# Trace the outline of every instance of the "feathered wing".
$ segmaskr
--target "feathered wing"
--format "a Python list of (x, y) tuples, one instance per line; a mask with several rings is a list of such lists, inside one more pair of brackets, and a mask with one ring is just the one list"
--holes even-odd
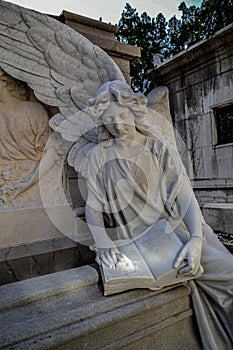
[[(170, 113), (169, 96), (169, 92), (167, 87), (163, 86), (160, 86), (153, 89), (147, 96), (148, 104), (147, 102), (148, 110), (148, 118), (150, 122), (154, 127), (155, 136), (157, 135), (161, 138), (166, 140), (170, 143), (176, 147), (176, 141), (172, 122), (172, 118)], [(153, 129), (152, 132), (153, 134)]]
[(93, 128), (94, 124), (90, 117), (83, 110), (89, 98), (93, 97), (101, 84), (111, 80), (125, 80), (120, 70), (111, 58), (101, 49), (93, 44), (79, 33), (62, 23), (44, 14), (7, 2), (0, 0), (0, 67), (13, 77), (27, 83), (41, 102), (51, 106), (57, 106), (60, 112), (50, 120), (50, 126), (60, 132), (65, 140), (74, 142), (84, 130)]

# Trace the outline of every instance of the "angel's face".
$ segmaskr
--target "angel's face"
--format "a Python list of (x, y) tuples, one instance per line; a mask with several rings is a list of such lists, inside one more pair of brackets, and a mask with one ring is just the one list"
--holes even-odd
[(107, 110), (103, 112), (102, 119), (104, 124), (107, 129), (115, 138), (128, 139), (133, 139), (136, 133), (135, 123), (134, 116), (130, 109), (126, 106), (123, 106), (117, 103), (111, 103)]

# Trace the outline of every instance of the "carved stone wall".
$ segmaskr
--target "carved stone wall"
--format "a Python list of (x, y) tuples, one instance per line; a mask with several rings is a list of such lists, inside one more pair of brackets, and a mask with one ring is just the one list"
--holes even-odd
[(233, 45), (232, 41), (233, 25), (229, 25), (207, 40), (202, 41), (161, 64), (150, 73), (150, 78), (154, 80), (158, 85), (163, 84), (169, 88), (170, 92), (171, 111), (175, 127), (183, 139), (187, 149), (182, 152), (183, 160), (187, 167), (197, 197), (207, 221), (216, 231), (226, 233), (233, 234), (233, 165), (232, 161), (233, 155), (233, 134), (231, 143), (219, 144), (216, 138), (216, 127), (215, 110), (225, 106), (233, 106)]

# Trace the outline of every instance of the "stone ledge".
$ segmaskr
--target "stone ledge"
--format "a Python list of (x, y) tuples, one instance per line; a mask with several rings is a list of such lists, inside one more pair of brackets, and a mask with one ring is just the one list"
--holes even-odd
[[(83, 265), (83, 262), (79, 261), (82, 256), (82, 251), (80, 251), (79, 257), (76, 255), (78, 242), (86, 246), (90, 245), (93, 241), (91, 233), (88, 230), (87, 224), (81, 219), (74, 216), (72, 211), (69, 210), (70, 206), (60, 206), (62, 207), (41, 208), (43, 207), (1, 209), (0, 214), (0, 285), (23, 280), (29, 278), (72, 268)], [(68, 213), (72, 212), (72, 216), (66, 216), (68, 207)], [(61, 232), (68, 232), (66, 236)], [(90, 264), (91, 260), (86, 263)], [(53, 222), (57, 224), (57, 228)]]
[(91, 18), (74, 13), (64, 10), (63, 10), (60, 16), (60, 17), (64, 22), (67, 21), (71, 21), (75, 23), (81, 24), (85, 26), (103, 31), (107, 36), (108, 34), (106, 33), (110, 33), (114, 36), (118, 31), (119, 30), (117, 26), (110, 24)]
[(224, 188), (222, 189), (229, 188), (233, 188), (233, 179), (202, 179), (204, 180), (198, 179), (191, 179), (192, 184), (194, 189), (209, 189)]
[(0, 348), (31, 350), (42, 349), (96, 350), (101, 349), (133, 349), (138, 348), (142, 350), (159, 348), (160, 350), (177, 349), (183, 349), (196, 350), (201, 349), (192, 318), (192, 309), (190, 305), (190, 289), (183, 285), (178, 285), (166, 288), (158, 292), (153, 292), (146, 290), (135, 290), (107, 297), (103, 296), (97, 285), (98, 275), (94, 267), (86, 266), (8, 285), (0, 288), (2, 296), (0, 302), (2, 310), (0, 314), (1, 331), (0, 342)]
[(56, 237), (49, 239), (42, 240), (29, 243), (24, 243), (12, 246), (4, 247), (0, 248), (0, 262), (7, 260), (11, 260), (23, 258), (37, 255), (47, 253), (52, 251), (54, 252), (61, 249), (68, 249), (76, 247), (78, 244), (67, 237), (63, 236), (61, 237)]
[(208, 223), (215, 232), (220, 232), (224, 234), (233, 234), (233, 203), (205, 203), (202, 208), (202, 212), (206, 222)]
[(225, 203), (207, 203), (203, 204), (203, 209), (216, 209), (229, 210), (233, 210), (233, 203), (227, 203), (223, 202)]
[(29, 279), (7, 285), (0, 286), (0, 311), (26, 305), (39, 300), (73, 291), (81, 290), (93, 284), (98, 282), (98, 275), (94, 268), (87, 266), (85, 267), (76, 268), (68, 270), (68, 273), (65, 271), (58, 272), (53, 274)]

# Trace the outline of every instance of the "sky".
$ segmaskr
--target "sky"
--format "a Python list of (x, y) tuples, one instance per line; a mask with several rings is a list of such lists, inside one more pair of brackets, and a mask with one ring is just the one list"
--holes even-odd
[[(139, 14), (145, 11), (152, 17), (156, 17), (158, 13), (162, 12), (167, 19), (171, 18), (175, 14), (178, 18), (181, 12), (178, 11), (178, 7), (182, 0), (57, 0), (53, 1), (49, 0), (12, 0), (10, 2), (48, 14), (60, 15), (63, 10), (65, 10), (99, 20), (100, 16), (104, 22), (108, 23), (117, 24), (125, 5), (127, 2), (134, 8), (136, 8)], [(203, 0), (185, 0), (187, 6), (194, 5), (199, 6)]]

